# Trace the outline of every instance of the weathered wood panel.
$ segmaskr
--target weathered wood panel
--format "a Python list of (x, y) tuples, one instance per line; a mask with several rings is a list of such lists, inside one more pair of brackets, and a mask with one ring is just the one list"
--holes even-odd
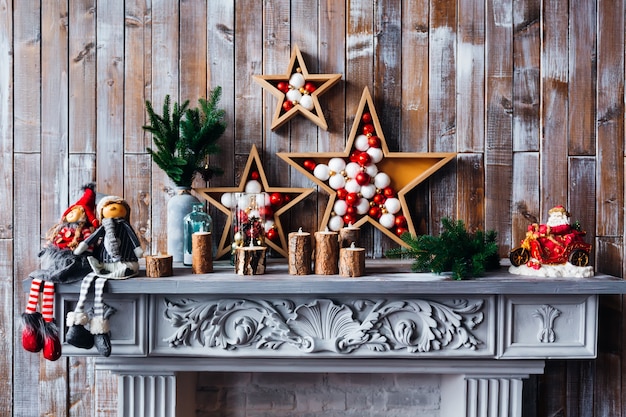
[[(5, 203), (0, 213), (0, 239), (10, 239), (13, 235), (13, 208), (12, 199), (8, 197), (13, 195), (12, 166), (13, 147), (13, 82), (14, 78), (13, 69), (14, 60), (12, 56), (13, 44), (13, 25), (12, 4), (10, 3), (0, 9), (0, 60), (8, 65), (0, 65), (0, 162), (4, 168), (0, 181), (0, 193)], [(3, 270), (8, 266), (8, 259), (5, 259), (0, 268), (0, 276), (12, 277), (11, 269)]]

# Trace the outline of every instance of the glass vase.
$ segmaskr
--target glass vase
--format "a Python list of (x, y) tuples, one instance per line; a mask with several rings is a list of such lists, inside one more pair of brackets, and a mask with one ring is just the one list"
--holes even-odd
[(192, 211), (185, 216), (183, 222), (183, 265), (192, 265), (192, 234), (198, 232), (212, 232), (212, 218), (207, 213), (203, 211), (203, 203), (197, 203), (192, 206)]

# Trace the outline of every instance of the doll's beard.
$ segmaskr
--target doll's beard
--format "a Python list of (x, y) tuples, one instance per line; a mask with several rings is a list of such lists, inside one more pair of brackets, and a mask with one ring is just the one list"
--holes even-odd
[(112, 259), (120, 259), (120, 253), (118, 241), (115, 232), (115, 222), (113, 218), (106, 218), (102, 220), (102, 224), (105, 230), (104, 246), (107, 251)]

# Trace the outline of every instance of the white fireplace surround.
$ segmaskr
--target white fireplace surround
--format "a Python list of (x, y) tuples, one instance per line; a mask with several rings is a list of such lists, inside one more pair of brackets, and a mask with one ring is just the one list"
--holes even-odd
[[(503, 271), (473, 280), (455, 281), (444, 275), (410, 273), (408, 262), (368, 261), (365, 276), (354, 278), (315, 275), (291, 276), (283, 263), (270, 263), (266, 275), (238, 277), (229, 264), (216, 263), (214, 274), (192, 275), (189, 269), (175, 268), (175, 276), (164, 278), (138, 277), (123, 281), (109, 281), (104, 301), (117, 310), (111, 318), (112, 356), (96, 360), (97, 368), (112, 371), (119, 375), (119, 416), (130, 417), (149, 415), (168, 417), (185, 416), (182, 405), (190, 401), (181, 397), (190, 391), (184, 372), (256, 372), (401, 373), (441, 375), (441, 417), (522, 417), (521, 400), (523, 380), (534, 374), (542, 374), (545, 359), (596, 358), (598, 295), (626, 293), (626, 281), (602, 273), (590, 278), (548, 278), (515, 276)], [(73, 309), (78, 296), (80, 283), (57, 287), (57, 321), (61, 329), (65, 329), (64, 316)], [(79, 349), (64, 343), (64, 356), (98, 355), (96, 351)], [(443, 401), (451, 395), (456, 401)]]

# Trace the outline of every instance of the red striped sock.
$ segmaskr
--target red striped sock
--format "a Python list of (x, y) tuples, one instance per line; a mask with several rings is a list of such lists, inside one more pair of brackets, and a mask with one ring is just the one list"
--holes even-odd
[(55, 288), (54, 283), (46, 281), (44, 282), (44, 286), (42, 302), (42, 316), (46, 322), (52, 322), (54, 318), (54, 302)]
[(39, 294), (41, 286), (42, 280), (40, 279), (33, 279), (30, 289), (28, 301), (26, 308), (26, 313), (32, 314), (36, 312), (39, 302)]

